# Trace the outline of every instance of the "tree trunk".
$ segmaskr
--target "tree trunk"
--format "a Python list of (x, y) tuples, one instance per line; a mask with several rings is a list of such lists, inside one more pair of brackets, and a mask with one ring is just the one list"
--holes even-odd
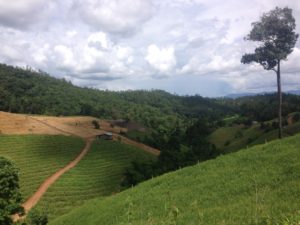
[(282, 99), (281, 82), (280, 65), (280, 60), (278, 60), (277, 73), (277, 79), (278, 95), (278, 136), (280, 140), (282, 137)]

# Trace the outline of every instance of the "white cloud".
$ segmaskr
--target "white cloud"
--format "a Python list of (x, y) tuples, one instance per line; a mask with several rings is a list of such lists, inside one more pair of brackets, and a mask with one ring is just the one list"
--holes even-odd
[(77, 34), (78, 36), (78, 32), (75, 30), (70, 30), (66, 32), (66, 36), (69, 38), (74, 38)]
[(50, 1), (44, 0), (16, 0), (10, 1), (4, 0), (0, 0), (0, 24), (6, 26), (10, 27), (14, 27), (22, 29), (27, 28), (31, 25), (37, 23), (44, 17), (48, 16), (50, 11), (55, 7), (55, 3)]
[(74, 56), (71, 48), (67, 48), (69, 47), (62, 45), (58, 45), (54, 47), (54, 52), (56, 53), (56, 57), (59, 67), (60, 68), (64, 70), (69, 70), (73, 68), (76, 65), (74, 61)]
[(50, 50), (50, 48), (49, 44), (44, 44), (43, 46), (39, 46), (39, 48), (34, 52), (33, 57), (34, 62), (36, 62), (38, 66), (44, 67), (45, 66), (46, 66), (48, 54)]
[(102, 1), (94, 0), (75, 0), (72, 8), (75, 14), (85, 22), (96, 29), (99, 29), (107, 32), (116, 33), (126, 34), (130, 33), (139, 29), (142, 24), (150, 18), (153, 8), (150, 0), (145, 0), (101, 0)]
[[(188, 82), (179, 82), (180, 79), (202, 79), (204, 83), (199, 90), (200, 94), (206, 86), (210, 94), (212, 89), (210, 81), (213, 80), (214, 85), (220, 82), (220, 87), (214, 89), (229, 88), (233, 91), (243, 91), (275, 87), (276, 80), (271, 72), (264, 71), (258, 64), (242, 65), (239, 60), (244, 53), (253, 51), (254, 44), (244, 41), (243, 37), (250, 31), (252, 22), (257, 21), (262, 13), (268, 11), (277, 5), (281, 7), (286, 5), (293, 8), (297, 24), (300, 23), (300, 1), (288, 0), (254, 0), (244, 1), (228, 0), (225, 5), (222, 0), (90, 0), (66, 0), (62, 1), (30, 0), (16, 0), (10, 1), (0, 0), (0, 62), (16, 65), (27, 65), (44, 70), (58, 77), (66, 77), (80, 85), (104, 88), (122, 89), (131, 88), (165, 88), (179, 93), (190, 88), (185, 86)], [(300, 42), (299, 40), (294, 51), (282, 65), (283, 78), (285, 89), (296, 87), (300, 82)], [(172, 81), (178, 82), (176, 87), (172, 87)], [(300, 33), (300, 28), (298, 24), (296, 32)], [(197, 85), (193, 85), (193, 89), (195, 94)]]
[(53, 56), (49, 58), (52, 60), (51, 64), (56, 66), (63, 74), (72, 74), (76, 77), (82, 79), (101, 79), (110, 80), (124, 78), (133, 73), (133, 70), (129, 67), (133, 61), (133, 50), (127, 46), (118, 45), (112, 42), (104, 32), (97, 32), (95, 33), (91, 33), (89, 36), (82, 40), (80, 45), (72, 44), (61, 45), (56, 45), (53, 50)]
[(160, 48), (153, 44), (151, 45), (149, 45), (147, 49), (147, 54), (146, 58), (145, 58), (150, 65), (161, 73), (167, 73), (169, 72), (175, 67), (176, 63), (176, 59), (174, 53), (174, 47)]
[(89, 36), (87, 42), (88, 40), (88, 45), (91, 47), (97, 48), (99, 49), (106, 50), (111, 47), (112, 44), (105, 33), (101, 32), (96, 32), (98, 33), (93, 33)]

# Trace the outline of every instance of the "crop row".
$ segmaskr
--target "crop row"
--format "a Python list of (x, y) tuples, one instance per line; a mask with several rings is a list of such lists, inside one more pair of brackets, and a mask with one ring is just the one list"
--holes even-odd
[(76, 167), (64, 174), (47, 192), (38, 204), (36, 208), (46, 211), (50, 220), (55, 218), (68, 212), (75, 207), (79, 206), (88, 200), (96, 197), (107, 196), (115, 193), (121, 190), (120, 184), (126, 167), (128, 167), (133, 159), (148, 159), (152, 161), (153, 157), (139, 149), (118, 142), (102, 141), (95, 141), (91, 149)]
[(64, 167), (69, 162), (76, 157), (84, 146), (84, 142), (80, 138), (61, 136), (33, 135), (4, 135), (0, 137), (0, 155), (8, 158), (15, 162), (20, 171), (19, 175), (20, 179), (20, 186), (23, 198), (26, 199), (35, 191), (44, 180), (60, 168)]

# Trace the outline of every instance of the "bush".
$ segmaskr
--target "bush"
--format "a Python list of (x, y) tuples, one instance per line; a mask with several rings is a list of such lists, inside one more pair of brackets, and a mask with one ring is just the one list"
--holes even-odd
[(263, 130), (268, 126), (263, 122), (261, 123), (260, 124), (260, 129)]
[(298, 122), (300, 119), (300, 113), (295, 113), (297, 114), (294, 114), (292, 118), (293, 122)]
[(275, 129), (277, 129), (279, 125), (278, 122), (274, 122), (276, 121), (272, 122), (272, 127)]
[(98, 121), (97, 120), (93, 120), (92, 123), (93, 124), (95, 129), (100, 129), (100, 125)]
[(241, 131), (237, 131), (235, 134), (235, 139), (238, 139), (243, 137), (243, 133)]
[(33, 210), (32, 209), (28, 215), (28, 224), (31, 225), (46, 225), (48, 222), (48, 217), (45, 211), (42, 211), (34, 209)]
[(247, 139), (247, 144), (249, 144), (254, 141), (255, 141), (255, 138), (253, 137), (251, 137)]
[(225, 146), (227, 146), (231, 144), (231, 141), (229, 140), (227, 140), (224, 145)]

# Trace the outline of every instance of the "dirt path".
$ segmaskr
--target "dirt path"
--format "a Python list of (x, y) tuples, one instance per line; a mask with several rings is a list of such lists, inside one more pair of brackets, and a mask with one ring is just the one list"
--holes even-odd
[[(93, 137), (86, 139), (86, 144), (84, 148), (78, 156), (71, 162), (69, 164), (52, 175), (43, 182), (35, 193), (21, 205), (24, 207), (25, 213), (28, 213), (37, 203), (45, 193), (52, 184), (61, 176), (66, 172), (77, 165), (79, 162), (86, 154), (89, 150), (94, 139), (94, 137)], [(14, 221), (17, 221), (23, 218), (16, 215), (13, 218)]]
[[(15, 214), (12, 219), (16, 222), (26, 217), (26, 214), (35, 206), (45, 193), (52, 184), (58, 179), (66, 172), (72, 168), (76, 166), (89, 150), (93, 141), (98, 133), (103, 133), (107, 131), (101, 130), (97, 131), (97, 134), (94, 133), (92, 137), (87, 131), (84, 135), (80, 133), (70, 132), (67, 128), (66, 130), (62, 127), (58, 127), (54, 124), (50, 124), (40, 119), (35, 118), (31, 116), (25, 116), (34, 121), (47, 127), (60, 132), (61, 133), (73, 136), (77, 136), (86, 139), (86, 144), (84, 148), (81, 152), (76, 158), (63, 168), (59, 170), (44, 181), (33, 195), (22, 204), (24, 208), (25, 212), (25, 216), (21, 217)], [(156, 156), (160, 154), (159, 150), (135, 141), (129, 139), (114, 132), (114, 140), (118, 140), (120, 138), (123, 143), (135, 146), (140, 148), (149, 153), (156, 155)]]

